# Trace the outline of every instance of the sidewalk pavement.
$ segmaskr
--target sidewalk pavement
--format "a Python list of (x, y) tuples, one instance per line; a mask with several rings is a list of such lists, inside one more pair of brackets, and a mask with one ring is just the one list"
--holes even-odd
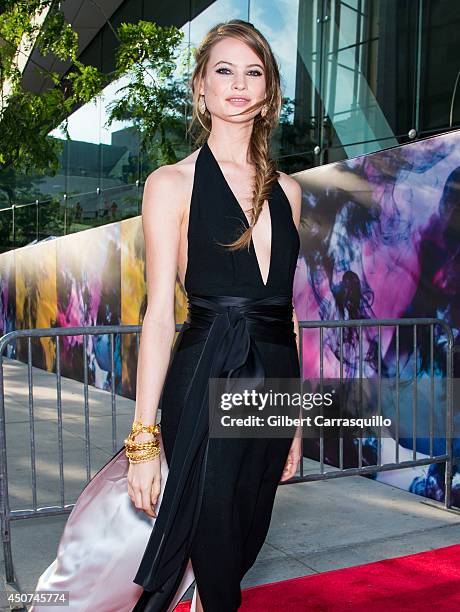
[[(242, 588), (429, 550), (460, 542), (460, 512), (445, 510), (433, 501), (380, 482), (358, 476), (279, 486), (268, 535), (256, 562), (243, 579)], [(5, 358), (4, 367), (8, 476), (11, 509), (32, 508), (27, 366)], [(59, 504), (56, 387), (56, 376), (33, 367), (35, 432), (38, 507)], [(59, 541), (68, 515), (56, 517), (43, 517), (12, 521), (11, 533), (13, 557), (16, 574), (21, 592), (33, 591), (39, 576), (54, 559)], [(65, 503), (74, 503), (86, 480), (83, 386), (80, 382), (62, 378), (62, 390)], [(89, 399), (91, 454), (91, 476), (113, 456), (110, 392), (89, 387)], [(130, 429), (134, 412), (134, 402), (117, 396), (117, 451)], [(304, 459), (305, 471), (318, 471), (317, 462)], [(0, 610), (9, 610), (5, 592), (2, 588)], [(190, 598), (193, 592), (192, 586), (183, 598)], [(4, 585), (4, 563), (0, 566)]]

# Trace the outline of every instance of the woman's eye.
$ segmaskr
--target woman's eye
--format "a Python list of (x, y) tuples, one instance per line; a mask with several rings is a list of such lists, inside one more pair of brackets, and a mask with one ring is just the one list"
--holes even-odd
[[(224, 73), (220, 71), (226, 71), (230, 72), (230, 69), (226, 68), (220, 68), (215, 71), (220, 74), (224, 74)], [(251, 70), (250, 73), (255, 74), (255, 76), (261, 76), (262, 74), (260, 71), (256, 70)]]

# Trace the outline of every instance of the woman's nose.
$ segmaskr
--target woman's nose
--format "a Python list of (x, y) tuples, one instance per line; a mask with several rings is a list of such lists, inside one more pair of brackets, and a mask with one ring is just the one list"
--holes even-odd
[(239, 90), (242, 89), (246, 89), (246, 77), (243, 75), (235, 75), (233, 85), (234, 88)]

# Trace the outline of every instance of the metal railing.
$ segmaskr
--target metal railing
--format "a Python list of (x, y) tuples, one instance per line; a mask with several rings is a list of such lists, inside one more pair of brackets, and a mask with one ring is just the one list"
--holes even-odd
[(28, 245), (33, 241), (40, 241), (47, 237), (65, 236), (77, 232), (134, 217), (141, 213), (142, 185), (139, 179), (132, 183), (124, 183), (110, 187), (97, 187), (90, 191), (84, 191), (76, 193), (61, 193), (41, 200), (37, 199), (29, 202), (15, 202), (0, 208), (0, 219), (3, 232), (1, 250), (8, 251)]
[[(336, 328), (339, 334), (339, 355), (340, 375), (339, 380), (343, 381), (343, 331), (347, 328), (357, 328), (359, 347), (359, 370), (358, 385), (363, 378), (363, 337), (362, 330), (366, 327), (377, 328), (377, 378), (375, 382), (378, 390), (377, 416), (381, 416), (382, 346), (382, 327), (395, 327), (395, 350), (394, 361), (396, 365), (395, 385), (396, 391), (396, 422), (395, 459), (392, 463), (381, 463), (381, 430), (378, 428), (377, 447), (377, 463), (373, 465), (363, 465), (362, 438), (358, 438), (359, 449), (358, 460), (359, 466), (344, 468), (343, 437), (339, 437), (339, 467), (326, 471), (324, 449), (324, 428), (319, 429), (319, 473), (304, 474), (303, 460), (300, 464), (300, 475), (291, 478), (285, 484), (321, 480), (356, 475), (366, 475), (384, 471), (415, 467), (437, 463), (446, 463), (444, 508), (448, 509), (452, 507), (452, 473), (454, 461), (453, 444), (454, 425), (453, 406), (453, 355), (460, 351), (460, 346), (454, 346), (454, 338), (452, 330), (443, 320), (435, 318), (407, 318), (403, 319), (361, 319), (342, 321), (299, 321), (300, 335), (303, 329), (319, 329), (319, 380), (324, 380), (324, 330)], [(434, 375), (434, 326), (440, 326), (445, 334), (445, 382), (446, 386), (445, 409), (445, 453), (433, 454), (434, 432), (432, 419), (434, 410), (434, 400), (431, 404), (429, 440), (430, 444), (429, 456), (417, 460), (416, 440), (417, 394), (417, 330), (425, 326), (429, 328), (430, 336), (430, 372), (429, 379), (433, 399)], [(400, 411), (399, 398), (400, 378), (400, 331), (401, 327), (411, 327), (413, 340), (412, 349), (413, 368), (412, 439), (412, 460), (399, 461), (399, 434), (398, 427)], [(300, 342), (300, 368), (303, 372), (304, 342)], [(302, 438), (302, 459), (304, 456), (304, 438)]]
[[(111, 367), (111, 389), (112, 449), (114, 454), (117, 450), (117, 408), (114, 383), (115, 379), (114, 336), (118, 334), (136, 334), (137, 352), (139, 348), (139, 336), (142, 329), (141, 325), (91, 326), (87, 327), (47, 328), (28, 330), (15, 330), (0, 337), (0, 507), (2, 539), (7, 583), (15, 584), (14, 567), (12, 554), (10, 529), (11, 521), (36, 517), (61, 515), (69, 513), (75, 504), (66, 504), (64, 485), (63, 435), (60, 336), (83, 336), (83, 379), (86, 477), (88, 482), (91, 477), (89, 414), (89, 393), (87, 352), (89, 335), (107, 335), (110, 339)], [(318, 328), (320, 340), (320, 359), (319, 368), (321, 381), (324, 373), (324, 328), (338, 328), (341, 372), (343, 361), (343, 330), (355, 326), (359, 331), (359, 373), (362, 378), (362, 331), (365, 326), (378, 328), (377, 352), (378, 356), (377, 381), (381, 381), (381, 329), (385, 326), (394, 326), (396, 331), (396, 345), (397, 383), (399, 374), (399, 335), (401, 326), (412, 326), (414, 343), (413, 350), (416, 360), (417, 348), (417, 329), (423, 326), (430, 326), (431, 377), (433, 377), (434, 326), (438, 325), (443, 328), (446, 338), (446, 374), (447, 386), (446, 409), (446, 452), (437, 455), (432, 452), (432, 431), (430, 427), (430, 456), (423, 459), (417, 459), (414, 445), (412, 461), (399, 461), (397, 443), (395, 462), (382, 464), (379, 451), (377, 465), (362, 465), (362, 440), (359, 441), (359, 466), (351, 468), (343, 468), (343, 440), (340, 438), (340, 466), (336, 469), (325, 471), (324, 442), (322, 430), (319, 442), (319, 473), (304, 474), (303, 451), (299, 475), (282, 484), (287, 484), (354, 475), (362, 475), (387, 470), (392, 470), (436, 463), (445, 463), (445, 508), (451, 508), (451, 487), (453, 460), (453, 411), (452, 384), (454, 346), (452, 329), (441, 320), (433, 318), (401, 319), (330, 321), (299, 321), (299, 329)], [(4, 352), (7, 345), (19, 338), (27, 338), (28, 397), (31, 475), (32, 479), (32, 508), (11, 510), (8, 485), (4, 374)], [(32, 338), (55, 337), (56, 359), (56, 414), (58, 443), (59, 477), (59, 505), (37, 508), (37, 486), (33, 383), (32, 370)], [(300, 364), (302, 369), (304, 346), (300, 342)], [(416, 394), (412, 413), (416, 415)], [(176, 324), (176, 331), (180, 331), (183, 324)]]

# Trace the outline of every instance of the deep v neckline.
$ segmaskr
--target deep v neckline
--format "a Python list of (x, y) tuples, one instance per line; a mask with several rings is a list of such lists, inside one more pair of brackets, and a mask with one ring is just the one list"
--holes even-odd
[[(206, 140), (202, 147), (206, 148), (217, 169), (219, 175), (231, 199), (236, 206), (247, 229), (251, 226), (243, 209), (230, 186), (222, 170), (207, 141)], [(263, 286), (267, 287), (269, 283), (272, 269), (273, 249), (273, 236), (274, 232), (273, 223), (273, 218), (270, 197), (268, 203), (270, 222), (271, 239), (270, 240), (270, 249), (269, 266), (266, 283), (264, 282), (259, 262), (254, 244), (254, 240), (251, 236), (250, 249), (253, 253), (260, 280)]]

